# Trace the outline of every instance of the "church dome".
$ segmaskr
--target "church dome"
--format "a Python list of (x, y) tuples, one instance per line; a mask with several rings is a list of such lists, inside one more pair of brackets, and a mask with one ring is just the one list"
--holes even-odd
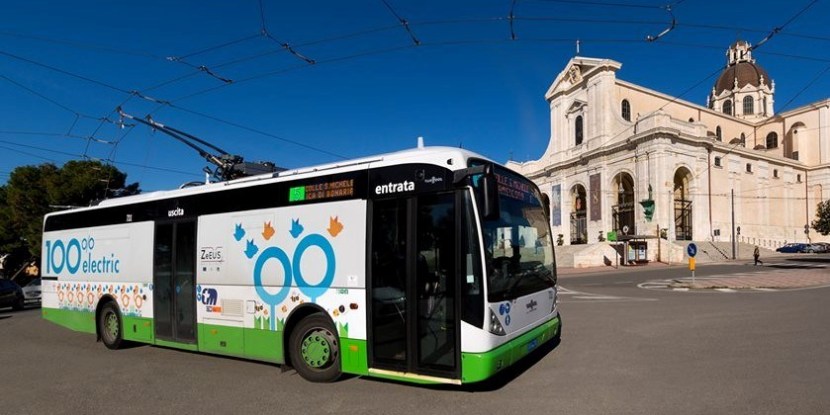
[(737, 87), (741, 88), (747, 85), (758, 86), (762, 84), (769, 85), (770, 81), (768, 73), (761, 67), (753, 62), (743, 61), (729, 65), (719, 77), (715, 84), (715, 95), (718, 95), (725, 90), (732, 90), (735, 85), (735, 80), (737, 77)]
[(718, 96), (725, 90), (731, 90), (736, 87), (741, 88), (747, 85), (758, 87), (763, 84), (769, 86), (771, 81), (767, 72), (760, 66), (755, 61), (752, 57), (752, 46), (747, 42), (742, 40), (738, 40), (730, 46), (727, 52), (727, 67), (719, 77), (714, 86), (714, 95)]

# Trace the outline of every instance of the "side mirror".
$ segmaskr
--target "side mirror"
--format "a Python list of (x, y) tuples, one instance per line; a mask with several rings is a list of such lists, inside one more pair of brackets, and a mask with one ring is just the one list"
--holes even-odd
[(498, 185), (498, 181), (495, 174), (492, 169), (492, 166), (488, 166), (482, 178), (483, 202), (483, 218), (486, 220), (498, 219), (500, 215)]
[(477, 199), (481, 204), (482, 214), (483, 219), (488, 220), (498, 219), (500, 217), (499, 196), (499, 185), (492, 162), (460, 170), (454, 171), (454, 184), (457, 186), (465, 186), (469, 184), (468, 179), (472, 179), (473, 188), (477, 189)]

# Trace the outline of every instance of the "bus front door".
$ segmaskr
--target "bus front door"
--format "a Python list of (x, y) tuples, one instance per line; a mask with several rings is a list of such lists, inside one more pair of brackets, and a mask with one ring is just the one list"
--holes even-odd
[(185, 343), (196, 343), (195, 289), (196, 221), (181, 221), (179, 222), (157, 223), (155, 230), (154, 255), (154, 311), (155, 335), (157, 339)]
[(371, 217), (371, 285), (370, 366), (378, 369), (455, 379), (459, 378), (459, 325), (457, 312), (456, 277), (456, 197), (454, 193), (438, 193), (402, 199), (379, 200), (373, 203)]

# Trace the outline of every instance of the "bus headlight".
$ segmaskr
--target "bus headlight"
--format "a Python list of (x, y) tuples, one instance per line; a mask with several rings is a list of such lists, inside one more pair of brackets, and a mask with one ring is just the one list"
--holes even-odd
[(553, 313), (556, 309), (556, 308), (558, 301), (558, 287), (553, 289), (550, 293), (550, 298), (552, 299), (551, 304), (551, 311), (549, 312)]
[(495, 313), (491, 310), (489, 311), (490, 317), (490, 322), (488, 328), (491, 333), (497, 335), (502, 335), (502, 336), (506, 334), (504, 329), (502, 325), (499, 321)]

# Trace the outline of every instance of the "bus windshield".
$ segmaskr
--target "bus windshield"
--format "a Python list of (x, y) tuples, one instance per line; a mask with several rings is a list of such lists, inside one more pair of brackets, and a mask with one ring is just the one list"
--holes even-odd
[(554, 256), (549, 226), (540, 199), (538, 189), (529, 180), (500, 168), (497, 172), (499, 187), (499, 217), (491, 220), (483, 220), (482, 231), (485, 248), (485, 259), (488, 287), (488, 301), (493, 302), (504, 301), (556, 286)]

